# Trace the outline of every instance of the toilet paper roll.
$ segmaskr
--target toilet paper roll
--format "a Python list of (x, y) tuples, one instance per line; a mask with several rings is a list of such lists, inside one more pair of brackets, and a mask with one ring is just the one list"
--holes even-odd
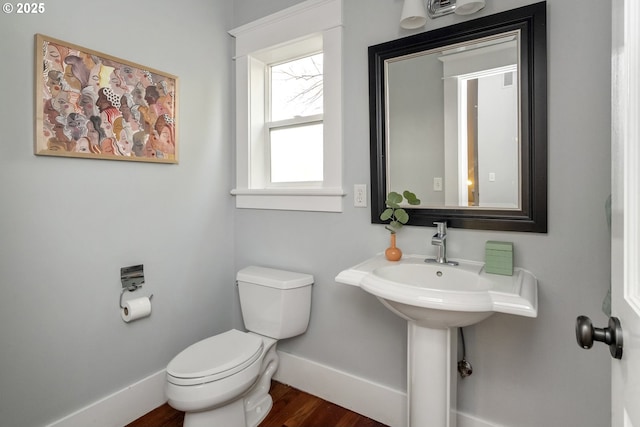
[(121, 309), (121, 316), (124, 321), (128, 323), (135, 320), (149, 316), (151, 313), (151, 300), (147, 297), (140, 297), (142, 298), (137, 298), (126, 301)]

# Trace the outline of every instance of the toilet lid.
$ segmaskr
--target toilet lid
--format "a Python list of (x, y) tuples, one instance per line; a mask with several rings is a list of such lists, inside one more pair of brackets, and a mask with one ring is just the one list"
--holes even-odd
[[(190, 346), (177, 355), (167, 366), (167, 374), (183, 385), (192, 384), (194, 379), (197, 383), (213, 381), (232, 375), (254, 362), (261, 355), (263, 347), (262, 339), (257, 336), (243, 332), (234, 329), (198, 342)], [(206, 378), (206, 381), (201, 381)]]

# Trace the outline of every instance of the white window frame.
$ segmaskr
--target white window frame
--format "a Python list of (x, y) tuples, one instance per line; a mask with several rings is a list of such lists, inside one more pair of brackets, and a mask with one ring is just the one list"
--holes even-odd
[[(236, 39), (236, 186), (231, 192), (236, 198), (236, 207), (245, 208), (341, 212), (345, 193), (342, 187), (342, 134), (342, 0), (308, 0), (297, 5), (230, 31)], [(287, 58), (322, 50), (324, 56), (323, 89), (324, 108), (323, 121), (323, 182), (317, 182), (270, 186), (267, 180), (265, 140), (266, 136), (265, 99), (266, 87), (265, 65)]]

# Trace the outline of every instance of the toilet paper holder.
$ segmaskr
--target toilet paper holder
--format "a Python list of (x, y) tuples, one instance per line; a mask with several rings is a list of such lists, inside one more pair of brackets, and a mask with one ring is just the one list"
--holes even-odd
[[(119, 304), (120, 308), (124, 308), (122, 304), (123, 294), (128, 291), (131, 292), (135, 291), (141, 287), (145, 283), (144, 276), (144, 270), (143, 265), (134, 265), (136, 266), (124, 267), (121, 268), (121, 275), (122, 289), (120, 295)], [(153, 294), (149, 295), (149, 299), (153, 298)]]

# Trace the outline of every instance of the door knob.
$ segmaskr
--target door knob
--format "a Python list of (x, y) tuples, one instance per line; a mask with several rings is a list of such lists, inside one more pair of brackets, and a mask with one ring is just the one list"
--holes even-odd
[(576, 338), (579, 346), (585, 349), (590, 349), (593, 345), (594, 341), (602, 342), (609, 345), (610, 352), (612, 357), (618, 359), (622, 359), (623, 347), (623, 337), (621, 325), (619, 319), (615, 317), (609, 317), (608, 327), (604, 328), (594, 328), (589, 317), (585, 316), (579, 316), (576, 321)]

